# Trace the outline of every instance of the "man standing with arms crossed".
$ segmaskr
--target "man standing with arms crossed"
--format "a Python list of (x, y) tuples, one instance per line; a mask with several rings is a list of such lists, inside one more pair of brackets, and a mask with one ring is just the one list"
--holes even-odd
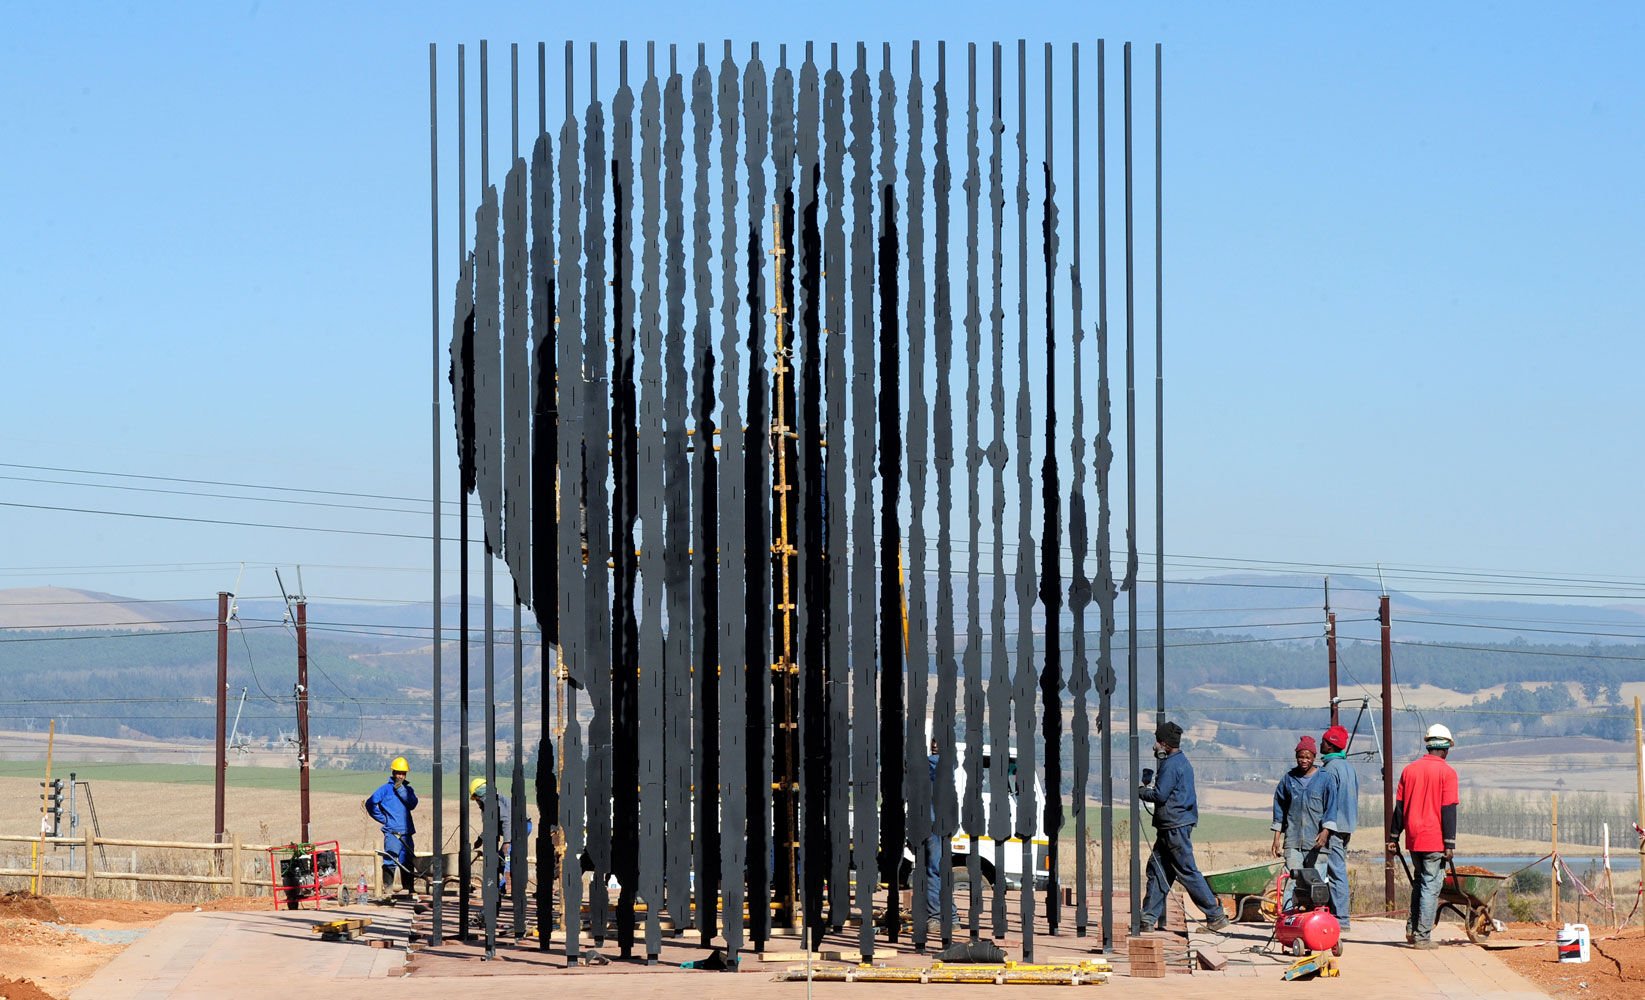
[(1398, 836), (1403, 830), (1415, 871), (1406, 936), (1407, 942), (1422, 950), (1437, 948), (1431, 937), (1446, 862), (1453, 857), (1457, 836), (1458, 775), (1445, 759), (1454, 744), (1449, 728), (1435, 723), (1425, 734), (1426, 754), (1407, 765), (1400, 775), (1387, 849), (1392, 855), (1399, 852)]
[[(1324, 819), (1334, 807), (1332, 797), (1336, 789), (1332, 779), (1315, 767), (1316, 749), (1312, 736), (1302, 736), (1294, 751), (1296, 766), (1286, 772), (1277, 785), (1273, 800), (1273, 838), (1271, 853), (1285, 861), (1286, 869), (1296, 878), (1302, 869), (1314, 869), (1326, 878), (1326, 858), (1321, 846)], [(1292, 881), (1290, 895), (1295, 896), (1297, 883)]]

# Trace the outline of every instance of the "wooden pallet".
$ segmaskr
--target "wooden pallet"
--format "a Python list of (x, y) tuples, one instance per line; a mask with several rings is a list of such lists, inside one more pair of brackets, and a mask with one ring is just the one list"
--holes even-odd
[(311, 933), (319, 935), (323, 940), (334, 941), (344, 940), (353, 941), (360, 937), (373, 922), (370, 918), (352, 918), (329, 921), (313, 925), (310, 929)]

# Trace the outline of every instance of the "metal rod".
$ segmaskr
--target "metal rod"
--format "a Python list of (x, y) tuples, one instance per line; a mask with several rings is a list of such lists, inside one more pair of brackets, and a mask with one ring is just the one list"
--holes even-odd
[(1049, 873), (1045, 901), (1048, 930), (1055, 936), (1061, 921), (1059, 848), (1063, 813), (1061, 797), (1061, 690), (1062, 686), (1061, 639), (1062, 586), (1060, 557), (1061, 537), (1060, 480), (1055, 448), (1057, 359), (1055, 325), (1055, 293), (1058, 244), (1054, 176), (1053, 72), (1054, 62), (1052, 45), (1044, 44), (1044, 83), (1045, 129), (1043, 254), (1045, 271), (1046, 379), (1045, 449), (1042, 459), (1042, 493), (1043, 523), (1041, 543), (1042, 571), (1039, 593), (1046, 619), (1045, 658), (1039, 680), (1042, 698), (1042, 726), (1046, 799), (1043, 810), (1045, 834), (1049, 839)]
[[(442, 370), (440, 359), (439, 216), (437, 65), (436, 44), (429, 43), (431, 228), (431, 442), (432, 513), (431, 533), (433, 625), (432, 674), (433, 748), (432, 772), (433, 806), (433, 840), (436, 845), (443, 844), (443, 811), (442, 676), (441, 469), (441, 446), (440, 409)], [(433, 886), (431, 943), (437, 945), (443, 942), (443, 852), (437, 848), (433, 854), (432, 882)], [(308, 811), (305, 779), (303, 840), (308, 841)], [(306, 679), (299, 679), (305, 687), (306, 705)]]
[(1075, 829), (1076, 936), (1084, 937), (1088, 929), (1089, 866), (1087, 857), (1088, 831), (1087, 807), (1090, 760), (1089, 666), (1085, 614), (1091, 595), (1091, 582), (1086, 573), (1088, 550), (1086, 499), (1086, 443), (1084, 439), (1083, 308), (1081, 226), (1080, 62), (1078, 41), (1071, 44), (1071, 96), (1072, 254), (1070, 266), (1071, 315), (1073, 330), (1073, 425), (1071, 437), (1071, 456), (1074, 478), (1070, 501), (1069, 530), (1073, 564), (1069, 600), (1072, 619), (1073, 665), (1069, 687), (1074, 696), (1073, 727), (1073, 809)]
[(954, 742), (955, 716), (958, 703), (952, 548), (953, 469), (955, 422), (952, 409), (953, 324), (951, 254), (951, 171), (948, 135), (950, 109), (945, 41), (937, 42), (937, 77), (935, 86), (933, 199), (936, 209), (933, 272), (935, 282), (932, 325), (937, 379), (933, 429), (937, 485), (937, 515), (938, 519), (936, 641), (937, 685), (932, 711), (937, 746), (925, 748), (938, 757), (932, 835), (937, 856), (939, 913), (927, 915), (938, 919), (943, 944), (952, 943), (956, 911), (952, 839), (958, 825), (955, 781), (956, 765)]
[(928, 654), (926, 540), (924, 516), (927, 500), (927, 457), (930, 428), (926, 392), (926, 279), (924, 259), (925, 173), (924, 111), (919, 42), (912, 45), (909, 81), (906, 94), (908, 130), (905, 174), (907, 181), (907, 273), (908, 427), (906, 446), (910, 499), (908, 546), (910, 586), (903, 587), (909, 618), (904, 640), (907, 663), (907, 698), (901, 752), (904, 762), (903, 785), (907, 838), (914, 854), (911, 903), (912, 939), (918, 951), (926, 945), (928, 924), (943, 910), (929, 911), (927, 901), (930, 854), (941, 847), (932, 843), (933, 789), (927, 760), (930, 750), (925, 732), (929, 709), (930, 667)]
[[(1037, 773), (1034, 739), (1035, 706), (1034, 693), (1035, 680), (1032, 608), (1037, 596), (1033, 552), (1032, 524), (1031, 405), (1029, 384), (1028, 261), (1027, 217), (1028, 203), (1026, 40), (1019, 39), (1017, 46), (1017, 279), (1018, 345), (1016, 421), (1018, 501), (1017, 514), (1018, 534), (1015, 585), (1018, 615), (1013, 702), (1019, 773), (1032, 775)], [(1032, 963), (1035, 904), (1033, 892), (1033, 837), (1021, 843), (1022, 874), (1018, 898), (1024, 960)], [(1033, 781), (1019, 783), (1017, 807), (1024, 816), (1034, 816), (1037, 810)]]
[(980, 937), (982, 902), (981, 836), (987, 828), (981, 800), (983, 723), (985, 707), (982, 670), (982, 618), (980, 598), (980, 560), (981, 512), (977, 510), (981, 496), (981, 472), (984, 453), (981, 443), (981, 304), (979, 284), (979, 250), (981, 178), (977, 94), (977, 44), (967, 43), (967, 171), (965, 184), (967, 228), (966, 243), (966, 421), (967, 435), (964, 446), (967, 469), (968, 522), (967, 573), (967, 637), (964, 657), (966, 740), (964, 768), (966, 791), (959, 824), (968, 833), (967, 876), (969, 906), (965, 921), (972, 941)]
[[(902, 467), (900, 388), (899, 242), (896, 199), (896, 98), (889, 43), (885, 45), (878, 82), (880, 230), (878, 242), (878, 322), (875, 332), (878, 343), (878, 469), (880, 481), (880, 638), (878, 763), (881, 806), (879, 848), (880, 879), (887, 884), (899, 884), (898, 871), (906, 835), (906, 808), (903, 779), (907, 765), (903, 754), (905, 638), (897, 624), (903, 619), (900, 577), (901, 551), (899, 514)], [(886, 920), (890, 942), (899, 940), (901, 917), (900, 892), (887, 895)]]
[(1160, 43), (1155, 43), (1155, 322), (1156, 328), (1155, 420), (1155, 540), (1155, 580), (1156, 602), (1155, 616), (1156, 688), (1156, 725), (1165, 723), (1165, 679), (1166, 657), (1165, 633), (1164, 524), (1164, 475), (1163, 419), (1164, 411), (1163, 341), (1163, 271), (1162, 176), (1162, 49)]
[(1127, 524), (1127, 569), (1124, 588), (1128, 594), (1127, 666), (1129, 710), (1130, 866), (1131, 934), (1140, 932), (1142, 886), (1140, 848), (1142, 829), (1140, 803), (1134, 791), (1140, 786), (1140, 739), (1137, 721), (1139, 710), (1137, 629), (1138, 625), (1137, 588), (1136, 500), (1137, 494), (1136, 459), (1135, 312), (1133, 240), (1133, 170), (1132, 143), (1131, 42), (1124, 45), (1123, 81), (1124, 85), (1124, 185), (1126, 432)]
[[(494, 959), (496, 952), (497, 882), (496, 843), (496, 727), (494, 617), (494, 571), (495, 555), (489, 524), (485, 533), (483, 632), (483, 665), (485, 716), (485, 774), (487, 790), (484, 823), (485, 872), (482, 901), (485, 923), (485, 958)], [(480, 135), (481, 159), (481, 187), (483, 192), (489, 188), (489, 94), (488, 43), (482, 39), (480, 53), (481, 112)], [(482, 349), (495, 353), (498, 348), (489, 336)], [(485, 252), (495, 257), (495, 247), (487, 247)], [(495, 280), (495, 271), (481, 271), (482, 277), (488, 273)], [(490, 299), (495, 299), (495, 288), (487, 292)], [(487, 401), (487, 413), (491, 412), (494, 405)], [(495, 240), (495, 234), (479, 233)]]
[(1112, 698), (1116, 678), (1112, 663), (1112, 638), (1114, 630), (1114, 590), (1110, 528), (1111, 512), (1109, 477), (1112, 462), (1107, 289), (1108, 285), (1106, 219), (1106, 95), (1105, 40), (1099, 38), (1097, 47), (1098, 155), (1098, 432), (1095, 474), (1098, 494), (1097, 593), (1099, 608), (1099, 645), (1098, 664), (1099, 718), (1102, 735), (1101, 760), (1101, 940), (1105, 954), (1113, 948), (1113, 823)]
[[(1006, 745), (1009, 731), (1011, 688), (1006, 650), (1005, 608), (1007, 588), (1004, 564), (1005, 464), (1008, 450), (1005, 443), (1003, 251), (1003, 212), (1004, 208), (1002, 91), (1003, 60), (1001, 44), (992, 44), (991, 145), (989, 164), (989, 201), (991, 210), (992, 346), (991, 385), (992, 441), (987, 456), (993, 471), (993, 540), (990, 657), (988, 731), (993, 744)], [(1004, 796), (991, 796), (987, 831), (995, 846), (1010, 838), (1009, 799)], [(1006, 932), (1005, 879), (991, 879), (990, 916), (995, 937), (1003, 937)], [(1008, 755), (994, 752), (989, 759), (989, 788), (1005, 788), (1008, 780)], [(1002, 847), (993, 848), (995, 872), (1003, 865)]]
[[(513, 597), (513, 712), (511, 770), (511, 829), (503, 834), (511, 847), (509, 863), (513, 915), (511, 925), (516, 940), (523, 940), (526, 930), (526, 846), (524, 832), (526, 818), (523, 755), (523, 614), (519, 581), (521, 565), (515, 565), (511, 590)], [(510, 474), (516, 488), (529, 487), (529, 391), (529, 377), (505, 380), (511, 394), (526, 396), (523, 402), (511, 398), (509, 407), (518, 417), (511, 420), (509, 457), (516, 460), (525, 459), (526, 471)], [(519, 44), (510, 43), (511, 78), (510, 109), (511, 126), (511, 154), (510, 173), (523, 172), (519, 149)], [(519, 341), (524, 339), (524, 301), (509, 312), (517, 333), (509, 338), (508, 370), (519, 371), (529, 363)], [(525, 260), (516, 260), (508, 273), (517, 297), (523, 300), (526, 283), (520, 279), (526, 268)], [(521, 219), (511, 213), (508, 223), (518, 231), (508, 242), (515, 255), (527, 245)], [(522, 513), (509, 519), (509, 530), (519, 535), (522, 526), (529, 530), (529, 498)], [(525, 215), (523, 177), (518, 184), (519, 217)], [(508, 546), (529, 556), (529, 543), (517, 542)]]
[[(470, 655), (469, 642), (470, 610), (469, 533), (468, 490), (464, 482), (459, 495), (459, 625), (458, 648), (459, 670), (458, 686), (459, 708), (459, 786), (461, 794), (466, 795), (470, 777)], [(465, 46), (459, 43), (457, 52), (458, 158), (458, 249), (460, 262), (467, 258), (466, 159), (466, 69)], [(466, 845), (471, 843), (471, 827), (467, 803), (459, 811), (459, 843), (464, 846), (458, 851), (458, 937), (465, 941), (470, 938), (469, 899), (472, 874), (471, 855)], [(454, 399), (454, 409), (461, 409), (463, 401)], [(472, 371), (466, 377), (472, 382)]]

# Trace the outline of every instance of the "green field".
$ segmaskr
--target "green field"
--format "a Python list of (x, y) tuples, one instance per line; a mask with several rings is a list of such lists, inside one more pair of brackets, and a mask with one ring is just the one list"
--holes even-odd
[[(214, 781), (213, 769), (207, 765), (89, 763), (72, 765), (78, 779), (101, 782), (122, 781), (208, 786)], [(1269, 822), (1256, 817), (1209, 813), (1202, 813), (1193, 838), (1198, 843), (1223, 843), (1270, 839)], [(370, 772), (313, 770), (309, 783), (314, 793), (334, 793), (367, 796), (380, 785), (386, 776)], [(295, 790), (298, 784), (298, 772), (289, 769), (230, 766), (227, 775), (227, 785), (237, 788)], [(42, 777), (42, 770), (38, 762), (0, 761), (0, 777)], [(1088, 831), (1094, 836), (1101, 824), (1100, 808), (1087, 808)], [(1115, 825), (1123, 829), (1128, 820), (1128, 803), (1115, 803)], [(413, 773), (413, 784), (424, 795), (431, 793), (430, 776)], [(446, 796), (457, 796), (457, 774), (445, 774)], [(1152, 831), (1146, 811), (1143, 816), (1145, 839), (1152, 841)], [(534, 801), (535, 783), (526, 781), (527, 801)], [(1063, 836), (1072, 835), (1072, 818), (1065, 823)], [(68, 769), (60, 767), (55, 776), (67, 778)], [(507, 789), (506, 773), (500, 776), (500, 784)]]
[[(1268, 841), (1272, 836), (1268, 822), (1256, 817), (1208, 813), (1202, 812), (1192, 838), (1197, 843), (1225, 843), (1255, 840)], [(1129, 803), (1116, 802), (1114, 811), (1116, 828), (1123, 830), (1128, 821)], [(1101, 808), (1087, 808), (1088, 829), (1093, 837), (1101, 824)], [(1142, 817), (1144, 839), (1151, 842), (1154, 834), (1146, 810)], [(1072, 820), (1064, 825), (1064, 837), (1072, 833)]]
[[(79, 779), (100, 782), (141, 782), (208, 786), (214, 783), (213, 767), (206, 765), (131, 763), (78, 763), (56, 769), (53, 776), (66, 779), (71, 768)], [(369, 772), (326, 770), (310, 771), (311, 792), (368, 795), (385, 781), (386, 775)], [(231, 767), (227, 770), (227, 784), (232, 788), (296, 790), (299, 782), (298, 772), (291, 769), (256, 767)], [(2, 761), (0, 765), (0, 777), (43, 778), (43, 769), (38, 762)], [(425, 793), (431, 791), (431, 777), (413, 773), (413, 785)], [(452, 773), (445, 776), (446, 794), (456, 795), (457, 775)], [(527, 798), (534, 796), (534, 784), (527, 782)], [(499, 781), (507, 788), (506, 775)]]

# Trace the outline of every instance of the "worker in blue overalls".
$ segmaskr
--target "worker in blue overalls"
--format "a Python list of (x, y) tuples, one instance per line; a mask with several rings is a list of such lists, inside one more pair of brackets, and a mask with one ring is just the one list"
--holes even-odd
[(405, 757), (397, 757), (390, 763), (390, 778), (365, 800), (364, 807), (369, 816), (381, 826), (383, 836), (381, 856), (384, 886), (392, 886), (397, 868), (401, 886), (407, 892), (413, 891), (415, 822), (412, 814), (418, 803), (418, 798), (408, 779), (409, 765)]

